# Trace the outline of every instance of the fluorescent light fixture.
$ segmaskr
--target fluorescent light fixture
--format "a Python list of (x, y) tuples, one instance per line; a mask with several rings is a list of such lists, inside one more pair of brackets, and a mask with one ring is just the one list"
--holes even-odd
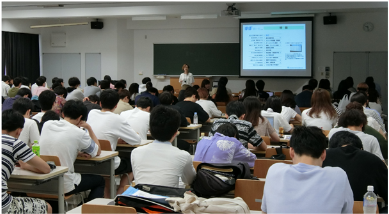
[(88, 22), (82, 22), (80, 23), (72, 23), (56, 24), (44, 25), (40, 25), (30, 26), (31, 29), (37, 28), (41, 28), (56, 27), (70, 26), (83, 25), (87, 25), (90, 23)]
[(133, 22), (134, 21), (143, 20), (166, 20), (166, 16), (134, 16), (136, 17), (132, 17)]
[(207, 15), (181, 15), (181, 19), (214, 19), (218, 17), (218, 15), (216, 14), (209, 14)]

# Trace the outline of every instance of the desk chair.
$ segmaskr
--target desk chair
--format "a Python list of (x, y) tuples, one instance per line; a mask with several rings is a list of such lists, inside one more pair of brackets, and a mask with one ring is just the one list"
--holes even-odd
[[(265, 158), (271, 158), (271, 156), (276, 155), (277, 155), (276, 149), (274, 148), (267, 148), (265, 155)], [(282, 148), (282, 152), (285, 156), (287, 161), (288, 160), (292, 160), (291, 156), (290, 158), (290, 154), (289, 152), (290, 148)]]
[[(363, 208), (363, 201), (354, 201), (353, 209), (353, 213), (355, 214), (359, 213), (358, 214), (364, 213)], [(377, 214), (379, 213), (378, 206), (377, 204), (377, 206), (376, 212)]]
[(83, 204), (81, 208), (81, 213), (89, 214), (92, 213), (123, 213), (121, 214), (130, 213), (137, 213), (135, 209), (136, 208), (123, 206), (109, 205), (105, 205), (87, 204)]
[(235, 185), (235, 197), (241, 197), (246, 203), (249, 207), (250, 210), (261, 210), (261, 206), (265, 181), (256, 180), (242, 179), (237, 179)]
[(197, 172), (197, 169), (198, 165), (202, 163), (201, 161), (193, 161), (193, 166), (196, 172)]
[(322, 130), (323, 134), (327, 137), (330, 131), (331, 130)]
[[(58, 197), (57, 195), (53, 195), (36, 193), (27, 193), (27, 195), (28, 197), (39, 198), (47, 200), (47, 199), (52, 200), (57, 200), (58, 202)], [(56, 156), (42, 155), (39, 157), (45, 161), (45, 162), (49, 161), (53, 161), (54, 162), (56, 166), (61, 166), (61, 164), (59, 158)], [(71, 198), (74, 194), (71, 195), (65, 196), (64, 197), (65, 207), (65, 211), (69, 211), (68, 206), (67, 200)], [(84, 203), (84, 198), (81, 193), (82, 203)]]
[(270, 145), (270, 137), (268, 136), (261, 136), (261, 137), (266, 144), (266, 145)]
[(268, 170), (273, 164), (278, 163), (293, 164), (293, 162), (289, 160), (282, 160), (264, 159), (256, 159), (254, 165), (254, 170), (253, 175), (259, 178), (266, 178), (266, 177)]
[(300, 111), (303, 112), (305, 110), (311, 108), (309, 107), (299, 107)]
[(274, 96), (281, 97), (282, 93), (283, 92), (274, 92)]
[(191, 124), (191, 118), (190, 117), (186, 117), (187, 122), (190, 124)]
[(217, 106), (217, 109), (221, 111), (222, 113), (226, 114), (226, 106), (225, 105), (223, 106)]

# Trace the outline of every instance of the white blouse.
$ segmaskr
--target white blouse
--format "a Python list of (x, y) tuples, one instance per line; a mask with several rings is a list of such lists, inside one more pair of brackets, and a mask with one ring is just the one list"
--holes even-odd
[(319, 117), (311, 117), (308, 115), (311, 109), (311, 108), (307, 109), (302, 112), (302, 125), (309, 126), (315, 126), (324, 130), (331, 130), (337, 122), (337, 119), (339, 118), (329, 118), (328, 115), (323, 112), (320, 112)]
[(184, 74), (186, 73), (181, 73), (179, 80), (179, 81), (181, 84), (181, 86), (186, 85), (188, 85), (192, 86), (194, 82), (194, 78), (192, 73)]

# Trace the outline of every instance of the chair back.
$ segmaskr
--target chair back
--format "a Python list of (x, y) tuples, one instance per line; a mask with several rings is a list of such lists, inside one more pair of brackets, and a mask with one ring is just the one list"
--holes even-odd
[(226, 105), (222, 106), (217, 106), (218, 110), (219, 110), (223, 113), (226, 113)]
[(31, 116), (34, 116), (40, 112), (31, 112)]
[(193, 166), (196, 171), (197, 171), (197, 169), (198, 165), (202, 163), (201, 161), (193, 161)]
[(42, 155), (39, 157), (46, 162), (48, 161), (52, 161), (54, 162), (56, 166), (61, 166), (61, 164), (58, 156)]
[[(267, 148), (265, 155), (266, 158), (269, 158), (274, 155), (277, 155), (276, 148)], [(289, 152), (290, 148), (282, 148), (282, 152), (285, 156), (287, 161), (288, 160), (292, 160), (291, 156), (290, 158), (290, 154)]]
[(108, 213), (124, 213), (122, 214), (129, 213), (137, 213), (135, 209), (132, 207), (121, 206), (107, 205), (88, 204), (83, 204), (81, 208), (81, 213)]
[(191, 118), (187, 117), (186, 118), (187, 121), (190, 125), (191, 123)]
[(237, 179), (235, 185), (235, 197), (241, 197), (246, 203), (249, 207), (250, 210), (261, 210), (261, 206), (265, 181), (256, 180), (242, 179)]
[(268, 136), (261, 136), (261, 137), (266, 144), (269, 145), (270, 145), (270, 137)]
[(328, 135), (330, 131), (331, 130), (322, 130), (322, 131), (325, 136), (329, 136)]
[(254, 170), (253, 175), (259, 178), (266, 178), (266, 177), (268, 170), (273, 164), (278, 163), (293, 164), (293, 162), (289, 160), (282, 160), (264, 159), (256, 159), (254, 165)]
[(278, 97), (281, 97), (282, 93), (283, 92), (274, 92), (274, 95)]
[(299, 107), (300, 111), (303, 112), (305, 110), (311, 108), (309, 107)]
[(112, 148), (110, 142), (108, 140), (104, 140), (98, 139), (100, 144), (101, 150), (108, 151), (112, 151)]
[[(354, 201), (353, 209), (353, 213), (355, 214), (359, 214), (364, 213), (363, 208), (363, 201)], [(377, 214), (379, 213), (378, 206), (377, 207), (376, 212)]]

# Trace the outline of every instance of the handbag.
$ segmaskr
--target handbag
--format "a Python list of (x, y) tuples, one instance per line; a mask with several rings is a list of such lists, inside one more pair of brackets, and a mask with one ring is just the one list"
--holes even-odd
[(277, 153), (277, 155), (274, 155), (270, 157), (270, 159), (281, 160), (285, 160), (286, 158), (286, 156), (282, 153), (282, 149), (283, 147), (288, 148), (289, 148), (289, 147), (283, 144), (284, 145), (280, 145), (277, 149), (276, 147), (275, 149)]
[(339, 100), (338, 108), (341, 112), (345, 112), (346, 108), (346, 106), (350, 103), (349, 98), (347, 94), (346, 93), (340, 101)]

